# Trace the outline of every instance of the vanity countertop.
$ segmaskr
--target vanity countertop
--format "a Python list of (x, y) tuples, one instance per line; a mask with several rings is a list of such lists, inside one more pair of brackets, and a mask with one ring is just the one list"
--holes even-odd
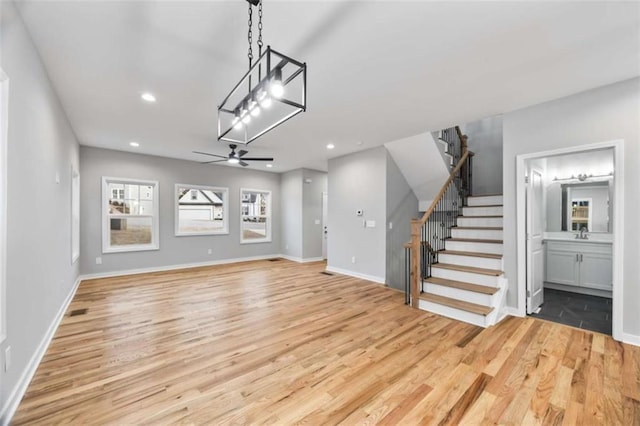
[(605, 243), (611, 244), (613, 241), (613, 235), (609, 233), (587, 233), (589, 239), (575, 239), (577, 233), (573, 232), (545, 232), (543, 235), (543, 239), (547, 241), (561, 241), (581, 243)]

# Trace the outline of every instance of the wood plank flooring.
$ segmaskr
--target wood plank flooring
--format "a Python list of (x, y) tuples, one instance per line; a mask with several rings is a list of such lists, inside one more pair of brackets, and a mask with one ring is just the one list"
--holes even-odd
[(339, 275), (323, 275), (324, 263), (298, 264), (281, 259), (87, 281), (82, 283), (13, 420), (13, 424), (251, 424), (435, 424), (613, 424), (640, 425), (640, 348), (618, 343), (607, 336), (531, 318), (509, 318), (494, 327), (483, 329), (403, 306), (403, 294), (371, 283)]

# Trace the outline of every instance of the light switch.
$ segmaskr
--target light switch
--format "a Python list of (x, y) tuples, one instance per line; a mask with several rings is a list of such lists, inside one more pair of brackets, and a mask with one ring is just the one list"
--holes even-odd
[(371, 228), (375, 228), (376, 224), (375, 225), (375, 220), (367, 220), (366, 223), (366, 227)]

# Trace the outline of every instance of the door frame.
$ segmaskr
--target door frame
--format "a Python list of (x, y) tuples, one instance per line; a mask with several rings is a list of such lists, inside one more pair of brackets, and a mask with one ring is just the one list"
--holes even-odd
[(322, 219), (321, 223), (322, 231), (322, 254), (323, 260), (327, 260), (328, 256), (328, 239), (327, 235), (328, 219), (328, 192), (323, 190), (322, 195)]
[(526, 154), (516, 156), (516, 213), (517, 283), (518, 315), (526, 316), (526, 260), (527, 256), (526, 239), (526, 197), (525, 190), (526, 162), (529, 160), (563, 154), (567, 154), (611, 148), (614, 150), (614, 198), (612, 220), (613, 233), (612, 256), (613, 267), (612, 288), (612, 335), (615, 340), (621, 341), (623, 336), (623, 289), (624, 229), (624, 143), (622, 139)]

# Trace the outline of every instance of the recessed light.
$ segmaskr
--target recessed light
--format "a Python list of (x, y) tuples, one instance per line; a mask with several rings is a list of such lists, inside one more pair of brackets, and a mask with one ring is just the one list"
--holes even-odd
[(156, 100), (155, 96), (153, 94), (146, 92), (141, 95), (141, 97), (144, 101), (149, 102), (155, 102)]
[(335, 147), (335, 145), (331, 143), (325, 146), (327, 147), (325, 148), (330, 149), (334, 149)]
[(271, 164), (266, 164), (267, 169), (268, 168), (272, 168), (274, 166)]
[(132, 141), (128, 144), (133, 147), (138, 147), (140, 146), (138, 142)]

